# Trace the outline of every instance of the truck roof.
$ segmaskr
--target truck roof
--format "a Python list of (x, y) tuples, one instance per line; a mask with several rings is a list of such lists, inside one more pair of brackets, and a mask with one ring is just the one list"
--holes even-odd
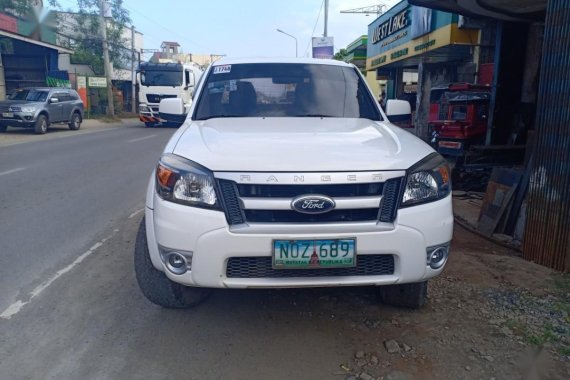
[(178, 72), (183, 70), (183, 65), (180, 63), (161, 63), (145, 62), (141, 62), (139, 66), (139, 70), (153, 70), (170, 71), (174, 71)]
[(353, 65), (345, 62), (336, 60), (328, 59), (304, 58), (223, 58), (213, 63), (213, 67), (214, 66), (237, 64), (265, 63), (288, 63), (311, 64), (330, 65), (348, 67), (353, 67)]

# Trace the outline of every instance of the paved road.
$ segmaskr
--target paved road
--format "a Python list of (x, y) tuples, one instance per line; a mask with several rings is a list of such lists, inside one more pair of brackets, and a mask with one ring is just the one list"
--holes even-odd
[[(26, 137), (35, 138), (35, 142), (0, 147), (0, 235), (0, 314), (12, 305), (16, 307), (30, 298), (30, 293), (48, 280), (54, 273), (71, 263), (94, 244), (109, 235), (109, 227), (118, 223), (122, 218), (142, 208), (146, 184), (149, 175), (164, 145), (175, 130), (171, 129), (146, 129), (139, 124), (128, 123), (123, 126), (116, 125), (102, 129), (82, 130), (80, 134), (73, 135), (73, 131), (58, 133), (47, 133), (49, 139), (41, 140), (34, 135)], [(0, 141), (6, 135), (0, 134)]]
[(131, 125), (93, 130), (75, 134), (62, 131), (57, 138), (42, 139), (25, 135), (0, 146), (0, 303), (0, 379), (17, 379), (234, 378), (329, 378), (340, 371), (341, 361), (351, 354), (350, 336), (342, 332), (332, 310), (319, 311), (327, 290), (251, 291), (220, 291), (196, 310), (182, 311), (165, 310), (149, 303), (141, 294), (134, 279), (132, 256), (135, 235), (142, 216), (145, 189), (149, 174), (173, 129), (147, 129)]
[[(456, 229), (453, 254), (443, 276), (430, 282), (430, 303), (420, 311), (409, 311), (380, 305), (374, 288), (251, 290), (240, 291), (218, 290), (203, 304), (192, 310), (166, 310), (149, 303), (140, 293), (133, 274), (133, 247), (142, 209), (147, 177), (172, 129), (148, 129), (126, 125), (75, 134), (63, 132), (57, 137), (3, 147), (0, 134), (0, 331), (0, 379), (345, 379), (358, 374), (360, 379), (522, 378), (530, 372), (516, 362), (528, 363), (524, 343), (512, 333), (488, 322), (503, 317), (489, 301), (489, 291), (506, 283), (535, 284), (536, 279), (551, 281), (547, 270), (513, 257), (485, 254), (502, 250), (460, 229)], [(567, 362), (553, 361), (547, 379), (565, 378), (570, 371)], [(399, 352), (387, 352), (385, 341), (397, 340)], [(530, 287), (544, 290), (544, 285)]]

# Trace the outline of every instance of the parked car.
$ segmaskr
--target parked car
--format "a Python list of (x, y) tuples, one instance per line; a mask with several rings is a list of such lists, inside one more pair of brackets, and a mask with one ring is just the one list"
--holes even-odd
[[(282, 60), (218, 60), (206, 72), (186, 120), (167, 145), (148, 183), (145, 215), (138, 232), (134, 256), (135, 272), (141, 292), (151, 301), (164, 307), (180, 308), (194, 306), (203, 300), (212, 288), (270, 288), (356, 286), (377, 286), (383, 302), (419, 309), (427, 300), (427, 280), (441, 273), (448, 259), (453, 223), (450, 176), (447, 162), (428, 145), (408, 132), (390, 123), (374, 98), (362, 75), (354, 65), (332, 60), (308, 59)], [(163, 105), (168, 114), (180, 109), (179, 99), (166, 99)], [(396, 100), (393, 107), (389, 102), (386, 110), (411, 110), (408, 102)]]
[(8, 127), (14, 127), (33, 128), (35, 133), (40, 134), (45, 134), (51, 124), (67, 124), (71, 130), (79, 130), (83, 119), (84, 104), (75, 90), (60, 88), (28, 88), (17, 90), (10, 95), (8, 100), (0, 102), (0, 132), (5, 132)]

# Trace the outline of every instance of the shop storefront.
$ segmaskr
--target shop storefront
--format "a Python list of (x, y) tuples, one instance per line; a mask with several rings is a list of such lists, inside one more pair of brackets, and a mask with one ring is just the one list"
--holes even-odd
[(427, 140), (429, 108), (429, 94), (432, 86), (438, 86), (455, 82), (475, 82), (477, 59), (475, 48), (479, 41), (479, 29), (459, 25), (460, 17), (455, 14), (410, 5), (407, 1), (401, 1), (369, 25), (366, 70), (375, 74), (377, 78), (387, 80), (386, 91), (387, 98), (400, 98), (410, 100), (415, 111), (414, 121), (417, 135)]

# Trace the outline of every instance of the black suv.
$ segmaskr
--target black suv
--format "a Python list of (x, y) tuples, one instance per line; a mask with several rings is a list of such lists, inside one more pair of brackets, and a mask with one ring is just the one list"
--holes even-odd
[(27, 88), (17, 90), (9, 96), (8, 100), (0, 102), (0, 132), (5, 132), (8, 126), (13, 127), (33, 128), (36, 134), (45, 134), (48, 128), (51, 124), (62, 123), (67, 124), (71, 130), (78, 130), (82, 124), (84, 106), (82, 101), (76, 91), (70, 89), (58, 88)]

